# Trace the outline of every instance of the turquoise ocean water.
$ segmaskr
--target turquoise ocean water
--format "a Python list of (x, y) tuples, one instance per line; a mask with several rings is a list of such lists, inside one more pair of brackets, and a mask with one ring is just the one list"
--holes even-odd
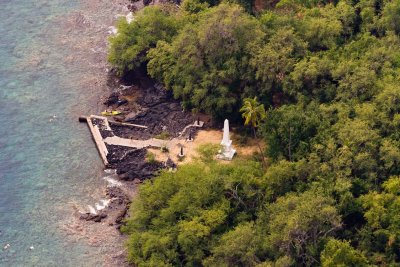
[[(102, 253), (102, 246), (89, 246), (84, 239), (69, 235), (65, 228), (65, 224), (71, 217), (74, 206), (83, 206), (94, 203), (101, 194), (104, 182), (101, 178), (103, 174), (103, 167), (86, 126), (77, 122), (78, 115), (87, 114), (96, 109), (93, 92), (85, 89), (83, 81), (88, 74), (86, 66), (68, 58), (75, 53), (68, 45), (69, 41), (56, 40), (54, 36), (61, 38), (65, 25), (61, 23), (63, 16), (80, 9), (80, 3), (74, 0), (0, 0), (0, 190), (0, 266), (100, 266), (102, 261), (101, 257), (94, 256)], [(2, 249), (7, 244), (11, 244), (8, 249)]]

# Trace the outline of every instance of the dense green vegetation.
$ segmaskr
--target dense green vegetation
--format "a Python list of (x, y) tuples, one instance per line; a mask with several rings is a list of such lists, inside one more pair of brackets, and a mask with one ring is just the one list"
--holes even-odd
[(400, 79), (400, 0), (304, 1), (295, 0), (265, 1), (266, 10), (254, 12), (247, 1), (230, 2), (185, 0), (180, 8), (168, 6), (152, 6), (140, 11), (133, 23), (120, 22), (118, 35), (111, 39), (110, 59), (122, 76), (140, 64), (146, 64), (149, 74), (160, 81), (180, 99), (185, 108), (209, 113), (217, 119), (228, 117), (240, 121), (241, 111), (247, 114), (259, 103), (249, 103), (255, 97), (268, 111), (257, 117), (257, 135), (264, 137), (268, 167), (263, 170), (261, 162), (239, 160), (227, 166), (210, 160), (211, 150), (205, 149), (202, 161), (181, 167), (176, 173), (165, 173), (141, 186), (139, 194), (132, 207), (132, 216), (124, 230), (130, 234), (129, 260), (140, 266), (372, 266), (398, 266), (400, 262)]

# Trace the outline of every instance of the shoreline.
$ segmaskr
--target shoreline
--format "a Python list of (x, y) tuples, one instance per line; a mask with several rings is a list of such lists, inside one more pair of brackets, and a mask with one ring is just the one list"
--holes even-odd
[[(173, 99), (163, 87), (148, 77), (146, 73), (140, 72), (137, 78), (129, 85), (124, 85), (125, 91), (114, 90), (110, 95), (106, 102), (108, 108), (121, 111), (121, 115), (106, 118), (96, 115), (91, 115), (87, 117), (80, 116), (79, 120), (88, 124), (94, 142), (105, 165), (110, 171), (115, 170), (114, 178), (116, 183), (120, 184), (121, 194), (130, 195), (128, 191), (122, 188), (128, 183), (138, 184), (145, 180), (153, 177), (161, 169), (175, 168), (179, 159), (167, 152), (168, 158), (163, 161), (149, 161), (147, 157), (149, 149), (159, 149), (164, 146), (169, 150), (175, 150), (190, 137), (194, 138), (198, 130), (202, 128), (203, 122), (196, 126), (196, 118), (192, 113), (182, 110), (179, 102)], [(98, 212), (92, 208), (80, 217), (83, 219), (100, 222), (107, 217), (113, 217), (113, 212), (108, 207)], [(118, 208), (126, 215), (128, 202)], [(112, 219), (112, 225), (118, 221), (117, 229), (121, 220), (118, 215), (116, 220)], [(124, 101), (122, 105), (116, 104), (122, 100)], [(110, 198), (111, 204), (115, 201)], [(132, 95), (138, 96), (133, 99)], [(141, 80), (146, 80), (143, 84)], [(121, 195), (120, 199), (125, 197)]]
[[(82, 49), (81, 54), (87, 57), (87, 64), (91, 66), (90, 71), (93, 76), (84, 81), (93, 95), (92, 100), (96, 107), (87, 110), (88, 114), (100, 115), (101, 111), (108, 109), (119, 110), (123, 114), (110, 118), (111, 129), (107, 130), (97, 121), (92, 121), (103, 140), (113, 136), (138, 140), (145, 140), (166, 135), (168, 140), (175, 138), (179, 139), (171, 149), (175, 154), (182, 145), (179, 140), (185, 141), (190, 135), (194, 137), (198, 133), (196, 127), (187, 132), (187, 127), (196, 122), (199, 118), (209, 126), (211, 121), (209, 117), (201, 114), (195, 116), (191, 112), (183, 111), (180, 105), (164, 87), (148, 76), (146, 71), (143, 67), (132, 73), (128, 80), (116, 77), (106, 59), (108, 43), (106, 39), (115, 32), (114, 24), (119, 17), (129, 15), (132, 10), (132, 3), (128, 1), (112, 1), (112, 3), (100, 1), (100, 3), (83, 3), (85, 11), (77, 11), (70, 15), (69, 23), (72, 21), (78, 33), (90, 30), (90, 48), (76, 44)], [(82, 207), (74, 204), (71, 222), (61, 227), (70, 236), (87, 239), (87, 243), (91, 246), (98, 246), (105, 242), (108, 248), (104, 253), (104, 266), (128, 266), (125, 244), (127, 237), (120, 232), (120, 228), (123, 223), (123, 219), (127, 218), (130, 204), (137, 192), (137, 185), (147, 179), (151, 178), (161, 169), (175, 168), (179, 160), (176, 156), (171, 160), (168, 153), (168, 158), (161, 161), (148, 162), (146, 153), (152, 153), (149, 146), (139, 149), (106, 144), (109, 154), (104, 162), (109, 164), (103, 168), (105, 175), (103, 179), (107, 181), (107, 185), (102, 189), (97, 202), (89, 205), (82, 212)], [(104, 8), (112, 5), (112, 10), (101, 14), (114, 22), (109, 25), (103, 23), (100, 28), (94, 27), (95, 23), (88, 19), (88, 12), (96, 13), (95, 8)], [(146, 128), (131, 128), (123, 123), (142, 125)], [(95, 56), (87, 56), (87, 50), (91, 51)], [(143, 3), (139, 1), (134, 4), (139, 6)], [(79, 60), (75, 58), (70, 60)]]
[[(140, 74), (128, 85), (113, 75), (111, 68), (106, 59), (108, 43), (107, 39), (113, 32), (113, 28), (118, 18), (127, 15), (132, 9), (132, 5), (129, 1), (91, 2), (81, 2), (81, 8), (73, 12), (60, 20), (60, 24), (68, 29), (66, 35), (57, 37), (60, 44), (74, 47), (77, 53), (68, 57), (67, 61), (74, 65), (85, 64), (89, 66), (88, 71), (81, 81), (83, 88), (91, 91), (91, 107), (87, 107), (87, 113), (98, 114), (111, 105), (104, 104), (117, 93), (124, 95), (129, 102), (124, 111), (130, 124), (136, 115), (141, 114), (145, 116), (136, 118), (142, 125), (144, 120), (150, 121), (151, 130), (146, 133), (135, 132), (141, 139), (163, 133), (165, 125), (161, 126), (157, 118), (168, 117), (164, 115), (180, 116), (183, 121), (181, 129), (185, 127), (188, 121), (186, 116), (190, 117), (190, 121), (195, 121), (190, 113), (184, 113), (182, 118), (179, 102), (167, 96), (167, 93), (146, 75)], [(136, 185), (145, 179), (153, 176), (155, 171), (163, 167), (159, 165), (149, 169), (142, 166), (145, 164), (146, 148), (124, 163), (120, 164), (114, 160), (114, 168), (119, 169), (124, 169), (124, 173), (113, 174), (111, 170), (105, 167), (103, 177), (98, 177), (108, 182), (104, 189), (96, 189), (97, 203), (88, 203), (85, 209), (81, 203), (71, 203), (72, 210), (68, 220), (58, 227), (73, 244), (78, 240), (82, 240), (90, 246), (96, 247), (105, 245), (104, 258), (104, 266), (128, 266), (126, 251), (124, 246), (127, 236), (122, 235), (119, 230), (123, 219), (127, 216), (130, 202), (136, 193)], [(115, 127), (118, 135), (125, 136), (127, 133), (123, 127)], [(136, 165), (133, 171), (129, 164), (139, 160), (140, 164)], [(87, 37), (76, 42), (74, 36), (83, 35)], [(77, 106), (77, 111), (71, 110), (77, 116), (82, 108)], [(178, 134), (173, 131), (176, 125), (171, 125), (172, 135)], [(75, 41), (68, 43), (64, 38)], [(93, 16), (99, 13), (101, 14), (100, 18)], [(144, 168), (144, 172), (136, 172)], [(153, 105), (155, 100), (158, 105)], [(170, 122), (175, 121), (168, 118)], [(141, 1), (136, 3), (140, 5)]]
[[(110, 68), (107, 61), (108, 37), (111, 33), (110, 28), (114, 26), (118, 18), (129, 13), (128, 7), (130, 1), (116, 1), (79, 1), (79, 8), (74, 11), (56, 19), (56, 23), (63, 29), (58, 35), (52, 36), (55, 42), (61, 47), (65, 46), (76, 52), (67, 56), (64, 60), (71, 67), (82, 71), (83, 75), (78, 73), (82, 90), (89, 90), (90, 99), (85, 98), (82, 102), (89, 103), (84, 106), (77, 104), (71, 107), (70, 114), (79, 114), (83, 111), (98, 113), (106, 107), (102, 104), (116, 85), (115, 79), (110, 74)], [(56, 226), (70, 243), (82, 242), (90, 247), (99, 248), (101, 254), (96, 253), (91, 257), (100, 257), (104, 266), (129, 266), (126, 255), (125, 243), (126, 237), (121, 234), (118, 229), (110, 219), (112, 217), (121, 217), (129, 202), (126, 196), (114, 186), (109, 187), (108, 185), (119, 185), (111, 173), (107, 173), (105, 168), (97, 179), (105, 180), (101, 183), (109, 184), (103, 188), (97, 188), (92, 191), (93, 198), (97, 199), (97, 203), (66, 203), (64, 210), (67, 217)], [(82, 219), (82, 215), (91, 205), (110, 209), (109, 218), (99, 223)], [(129, 199), (135, 195), (135, 185), (131, 183), (125, 183), (120, 186), (126, 191), (131, 193)]]

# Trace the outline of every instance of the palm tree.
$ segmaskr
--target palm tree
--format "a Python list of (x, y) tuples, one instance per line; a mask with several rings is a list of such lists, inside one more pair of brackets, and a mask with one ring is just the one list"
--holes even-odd
[[(254, 138), (257, 139), (256, 128), (259, 124), (261, 120), (262, 120), (266, 117), (266, 113), (263, 104), (261, 104), (257, 101), (257, 97), (253, 97), (255, 98), (245, 98), (243, 102), (243, 106), (241, 107), (240, 111), (242, 114), (242, 116), (245, 120), (244, 125), (248, 125), (250, 124), (253, 130)], [(265, 168), (266, 166), (264, 155), (264, 154), (260, 145), (258, 141), (257, 144), (260, 151), (262, 158), (263, 167)]]

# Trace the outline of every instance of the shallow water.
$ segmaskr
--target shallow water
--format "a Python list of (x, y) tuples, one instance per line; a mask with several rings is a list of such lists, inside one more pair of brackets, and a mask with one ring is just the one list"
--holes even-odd
[[(104, 92), (105, 81), (100, 78), (105, 72), (104, 67), (105, 47), (104, 43), (107, 25), (94, 24), (95, 20), (86, 13), (79, 13), (85, 5), (76, 0), (0, 0), (0, 159), (0, 266), (100, 266), (103, 262), (102, 254), (107, 251), (107, 244), (94, 246), (89, 244), (86, 239), (68, 231), (68, 224), (76, 210), (99, 201), (106, 182), (102, 177), (108, 175), (103, 172), (103, 166), (85, 124), (78, 124), (78, 115), (99, 112), (98, 96)], [(108, 14), (99, 14), (100, 19)], [(2, 248), (7, 244), (11, 246), (7, 249)], [(99, 94), (96, 90), (103, 90)]]

